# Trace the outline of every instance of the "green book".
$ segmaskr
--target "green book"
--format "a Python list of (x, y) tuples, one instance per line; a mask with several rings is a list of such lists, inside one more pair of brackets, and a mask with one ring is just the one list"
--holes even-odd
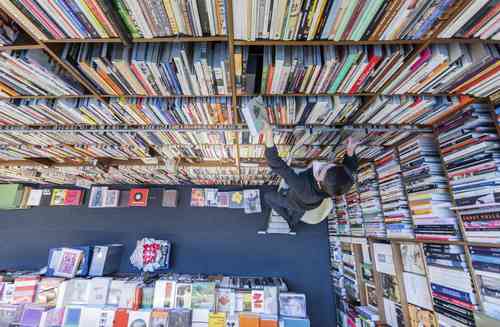
[(126, 7), (123, 2), (123, 0), (113, 0), (113, 2), (121, 18), (128, 30), (132, 37), (133, 38), (139, 38), (142, 36), (141, 35), (135, 23), (133, 22), (131, 17)]
[(22, 194), (22, 184), (0, 184), (0, 209), (18, 209)]
[(349, 21), (358, 2), (359, 1), (350, 1), (348, 6), (342, 17), (339, 27), (336, 31), (334, 41), (339, 41)]
[(368, 8), (364, 8), (362, 16), (359, 20), (356, 28), (352, 34), (351, 40), (359, 41), (365, 32), (367, 28), (371, 21), (378, 11), (383, 4), (384, 0), (377, 0), (369, 2)]
[(336, 79), (328, 91), (328, 93), (335, 93), (343, 80), (344, 80), (345, 76), (350, 69), (353, 64), (353, 63), (357, 61), (361, 53), (362, 52), (360, 47), (357, 46), (349, 48), (349, 54), (347, 59), (346, 59), (344, 64)]

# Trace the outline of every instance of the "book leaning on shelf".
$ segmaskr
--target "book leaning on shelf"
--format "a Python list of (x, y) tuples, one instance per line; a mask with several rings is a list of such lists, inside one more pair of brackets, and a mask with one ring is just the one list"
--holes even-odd
[(54, 62), (41, 50), (17, 50), (15, 51), (5, 51), (0, 53), (0, 96), (31, 95), (78, 95), (82, 94), (82, 87), (75, 81), (59, 66)]
[(107, 94), (114, 95), (222, 95), (230, 93), (229, 63), (226, 43), (197, 43), (193, 44), (183, 43), (139, 43), (128, 47), (118, 44), (66, 44), (62, 54), (62, 60), (78, 68), (94, 85)]
[(17, 38), (19, 34), (19, 28), (17, 24), (10, 19), (5, 13), (0, 10), (0, 46), (3, 46), (13, 44)]

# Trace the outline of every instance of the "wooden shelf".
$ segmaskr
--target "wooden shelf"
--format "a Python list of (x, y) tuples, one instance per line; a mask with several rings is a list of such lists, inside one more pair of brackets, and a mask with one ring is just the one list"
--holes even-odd
[(172, 37), (168, 37), (146, 38), (136, 38), (132, 39), (132, 43), (173, 43), (186, 42), (184, 43), (193, 42), (228, 42), (228, 36), (205, 36), (201, 37), (185, 36), (174, 36)]

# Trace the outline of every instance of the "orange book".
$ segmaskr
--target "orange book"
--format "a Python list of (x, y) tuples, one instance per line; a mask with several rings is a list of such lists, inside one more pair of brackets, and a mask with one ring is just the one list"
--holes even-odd
[(134, 188), (130, 190), (129, 196), (129, 200), (128, 205), (131, 207), (135, 206), (136, 207), (146, 207), (147, 205), (148, 199), (149, 189), (141, 188)]
[(274, 65), (270, 65), (269, 67), (267, 83), (266, 84), (266, 93), (269, 94), (271, 93), (272, 83), (273, 78), (274, 74), (274, 69), (275, 69)]
[(255, 314), (245, 313), (241, 313), (239, 316), (239, 326), (242, 327), (260, 327), (260, 316)]
[(113, 325), (113, 327), (127, 327), (128, 325), (128, 321), (129, 315), (127, 310), (125, 309), (117, 309), (115, 315)]
[(109, 77), (105, 71), (99, 68), (95, 68), (97, 73), (115, 93), (117, 95), (124, 95), (124, 93), (120, 86), (119, 86)]
[(260, 321), (260, 327), (278, 327), (278, 321), (276, 320), (264, 320), (264, 319)]
[(460, 93), (465, 91), (476, 84), (483, 80), (488, 78), (496, 74), (500, 71), (500, 61), (497, 61), (497, 62), (481, 72), (480, 75), (474, 78), (454, 89), (452, 92), (455, 92)]

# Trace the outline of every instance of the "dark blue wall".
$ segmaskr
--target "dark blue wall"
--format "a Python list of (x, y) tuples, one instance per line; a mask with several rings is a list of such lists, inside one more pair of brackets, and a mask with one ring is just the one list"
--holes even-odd
[[(135, 246), (136, 240), (146, 236), (173, 241), (172, 270), (176, 272), (237, 275), (281, 276), (285, 278), (291, 290), (306, 293), (308, 302), (308, 311), (313, 327), (334, 327), (334, 308), (329, 271), (329, 261), (328, 238), (326, 222), (315, 226), (301, 225), (297, 230), (297, 236), (280, 236), (258, 235), (256, 231), (265, 227), (266, 219), (264, 214), (245, 215), (242, 209), (194, 208), (189, 206), (190, 188), (180, 188), (180, 206), (174, 209), (160, 207), (160, 188), (154, 193), (155, 197), (147, 208), (125, 208), (91, 209), (84, 207), (43, 207), (26, 210), (0, 211), (0, 268), (34, 269), (45, 265), (49, 248), (59, 246), (114, 243), (125, 243), (125, 255), (120, 269), (124, 272), (134, 271), (128, 259)], [(266, 215), (269, 210), (264, 207)]]

